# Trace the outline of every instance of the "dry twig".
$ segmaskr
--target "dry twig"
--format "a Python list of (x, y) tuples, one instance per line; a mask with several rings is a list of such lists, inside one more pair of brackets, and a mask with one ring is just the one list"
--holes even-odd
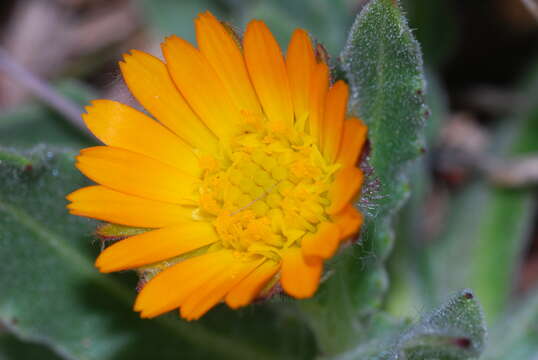
[(538, 185), (538, 157), (537, 153), (532, 155), (524, 156), (508, 160), (493, 161), (487, 170), (488, 175), (493, 182), (498, 185), (508, 187), (519, 187), (534, 186)]

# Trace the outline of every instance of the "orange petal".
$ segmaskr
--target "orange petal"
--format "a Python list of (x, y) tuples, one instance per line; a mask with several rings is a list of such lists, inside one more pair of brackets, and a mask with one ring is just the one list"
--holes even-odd
[(224, 250), (193, 257), (183, 261), (166, 269), (153, 278), (143, 287), (136, 300), (134, 307), (135, 311), (141, 312), (141, 317), (146, 318), (151, 318), (157, 316), (180, 306), (183, 301), (194, 291), (204, 284), (210, 279), (225, 271), (233, 262), (235, 258), (231, 251)]
[(339, 150), (343, 129), (343, 126), (346, 112), (349, 93), (348, 86), (343, 80), (338, 80), (327, 93), (323, 123), (323, 128), (321, 133), (321, 137), (323, 141), (323, 153), (332, 163), (335, 159)]
[(67, 206), (71, 214), (93, 218), (118, 224), (137, 227), (156, 228), (175, 224), (187, 221), (192, 219), (193, 208), (185, 207), (180, 205), (146, 199), (139, 197), (129, 195), (106, 188), (107, 187), (96, 185), (83, 188), (76, 191), (67, 196), (72, 203)]
[(323, 261), (319, 258), (313, 258), (308, 260), (308, 263), (302, 254), (301, 249), (297, 247), (293, 247), (283, 251), (282, 266), (282, 271), (281, 283), (284, 290), (290, 295), (296, 298), (307, 298), (312, 296), (318, 288), (323, 266)]
[(174, 35), (167, 38), (162, 45), (162, 50), (167, 62), (167, 66), (174, 82), (191, 107), (211, 130), (222, 140), (228, 141), (234, 134), (238, 132), (242, 117), (223, 84), (217, 74), (203, 54), (188, 42)]
[(251, 114), (261, 114), (261, 108), (248, 74), (242, 53), (236, 40), (217, 18), (216, 18), (208, 11), (199, 15), (195, 21), (197, 42), (201, 52), (202, 52), (215, 71), (237, 108)]
[(87, 113), (82, 116), (89, 129), (102, 141), (107, 145), (121, 148), (154, 158), (194, 176), (200, 175), (201, 171), (198, 159), (188, 145), (164, 127), (144, 114), (126, 105), (111, 100), (97, 100), (92, 102), (92, 106), (86, 108)]
[(281, 51), (276, 41), (267, 27), (262, 21), (254, 20), (247, 25), (243, 43), (244, 47), (244, 54), (248, 70), (257, 94), (266, 115), (270, 121), (280, 122), (287, 126), (291, 127), (293, 123), (293, 106), (288, 78), (284, 61)]
[(321, 137), (322, 126), (322, 122), (324, 114), (325, 100), (329, 85), (329, 67), (324, 63), (319, 63), (315, 65), (313, 73), (310, 87), (309, 110), (309, 117), (308, 121), (310, 134), (319, 141)]
[(339, 151), (336, 162), (340, 163), (344, 167), (355, 166), (362, 149), (366, 140), (367, 134), (367, 126), (362, 121), (357, 118), (350, 118), (344, 122), (342, 138)]
[(132, 50), (130, 54), (124, 55), (124, 61), (119, 63), (125, 81), (131, 92), (144, 108), (148, 110), (158, 120), (193, 147), (211, 153), (216, 153), (218, 145), (216, 137), (211, 132), (189, 107), (175, 86), (164, 63), (158, 59), (144, 52)]
[(241, 259), (236, 259), (236, 262), (225, 271), (207, 282), (194, 292), (189, 297), (181, 306), (180, 313), (182, 317), (188, 320), (193, 320), (199, 318), (224, 298), (229, 291), (257, 268), (265, 259), (254, 260), (256, 261), (243, 262)]
[(225, 299), (226, 303), (232, 308), (238, 308), (249, 304), (260, 292), (268, 282), (276, 274), (280, 267), (278, 263), (268, 260), (256, 269), (232, 289), (227, 295)]
[(334, 221), (338, 226), (340, 230), (340, 240), (343, 241), (347, 240), (348, 238), (359, 231), (361, 226), (363, 222), (363, 216), (352, 204), (347, 204), (344, 209), (334, 216)]
[(329, 199), (331, 200), (331, 204), (327, 210), (327, 213), (331, 214), (335, 214), (342, 210), (353, 198), (358, 192), (363, 182), (363, 172), (357, 168), (352, 166), (352, 167), (341, 168), (336, 174), (335, 179), (329, 191)]
[(199, 180), (170, 166), (145, 156), (121, 149), (107, 146), (99, 146), (81, 150), (81, 155), (77, 156), (77, 166), (87, 177), (100, 184), (121, 192), (154, 200), (191, 205), (197, 204), (198, 198), (196, 191), (199, 185)]
[(98, 257), (95, 264), (101, 272), (105, 273), (135, 268), (172, 258), (215, 242), (219, 239), (212, 225), (208, 222), (191, 220), (182, 224), (157, 230), (151, 231), (122, 240), (106, 248)]
[(305, 236), (302, 241), (301, 246), (303, 256), (308, 257), (319, 257), (325, 259), (332, 257), (338, 248), (340, 236), (340, 229), (337, 224), (329, 222), (324, 222), (319, 225), (318, 231), (314, 234)]
[[(301, 29), (296, 29), (293, 34), (287, 50), (286, 59), (287, 70), (292, 97), (295, 115), (295, 121), (303, 124), (308, 116), (309, 112), (309, 106), (310, 86), (312, 74), (316, 61), (311, 40), (307, 33)], [(301, 126), (300, 130), (303, 130)]]

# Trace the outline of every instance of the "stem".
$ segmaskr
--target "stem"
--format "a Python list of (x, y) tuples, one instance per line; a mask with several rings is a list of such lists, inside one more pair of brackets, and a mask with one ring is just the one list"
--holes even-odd
[(38, 98), (63, 116), (68, 122), (86, 135), (93, 137), (87, 128), (84, 124), (80, 115), (83, 111), (82, 108), (59, 93), (52, 87), (18, 63), (0, 46), (0, 72), (3, 72), (14, 81), (22, 85)]

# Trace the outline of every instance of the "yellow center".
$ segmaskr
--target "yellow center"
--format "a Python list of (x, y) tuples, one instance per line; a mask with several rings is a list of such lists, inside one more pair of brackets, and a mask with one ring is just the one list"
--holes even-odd
[(233, 140), (227, 155), (220, 161), (209, 158), (202, 160), (205, 171), (201, 193), (200, 211), (211, 218), (224, 247), (252, 254), (258, 254), (278, 260), (282, 249), (298, 245), (305, 234), (317, 232), (318, 223), (329, 220), (325, 210), (330, 203), (326, 195), (338, 166), (327, 162), (323, 157), (311, 136), (305, 133), (293, 131), (293, 137), (273, 130), (244, 133)]

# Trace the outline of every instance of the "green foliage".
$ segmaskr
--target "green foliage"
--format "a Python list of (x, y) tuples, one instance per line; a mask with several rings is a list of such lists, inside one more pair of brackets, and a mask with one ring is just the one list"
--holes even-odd
[(427, 285), (431, 283), (427, 257), (423, 254), (424, 245), (427, 241), (421, 227), (428, 216), (428, 212), (424, 205), (428, 199), (427, 195), (432, 192), (433, 181), (432, 176), (428, 169), (431, 153), (430, 149), (437, 139), (443, 120), (448, 117), (448, 107), (446, 95), (432, 71), (427, 73), (428, 90), (426, 96), (426, 102), (430, 110), (431, 114), (425, 128), (425, 133), (427, 153), (412, 165), (410, 180), (411, 196), (397, 217), (395, 247), (393, 252), (388, 260), (389, 271), (391, 278), (391, 284), (387, 297), (387, 308), (391, 313), (401, 316), (408, 314), (410, 310), (419, 307), (431, 308), (444, 299), (434, 298), (431, 294), (432, 290)]
[[(528, 240), (528, 233), (533, 224), (532, 214), (534, 194), (531, 188), (511, 189), (492, 187), (485, 179), (477, 179), (460, 192), (452, 201), (445, 228), (438, 241), (429, 248), (426, 254), (428, 265), (424, 271), (431, 275), (426, 286), (430, 290), (428, 294), (433, 297), (432, 301), (438, 301), (454, 290), (466, 286), (471, 286), (482, 302), (487, 320), (492, 322), (497, 319), (508, 305), (515, 284), (513, 280), (520, 265), (522, 253)], [(534, 103), (530, 106), (522, 109), (506, 125), (499, 128), (494, 139), (492, 153), (498, 156), (511, 157), (538, 152), (538, 109)], [(535, 93), (538, 76), (531, 76), (531, 85), (523, 87), (525, 92)], [(455, 259), (460, 266), (454, 268)]]
[(479, 357), (484, 347), (486, 331), (481, 309), (473, 294), (470, 290), (464, 290), (440, 308), (425, 316), (414, 326), (402, 335), (398, 342), (396, 353), (403, 353), (409, 359), (425, 359), (429, 358), (452, 359), (469, 359)]
[(491, 333), (488, 346), (482, 358), (485, 360), (502, 360), (506, 359), (515, 360), (525, 360), (534, 359), (538, 351), (538, 288), (532, 294), (528, 295), (526, 299), (518, 302), (511, 311), (504, 315), (502, 319)]
[(374, 342), (359, 346), (351, 351), (336, 358), (338, 360), (387, 360), (408, 359), (413, 360), (434, 359), (453, 360), (474, 359), (480, 356), (484, 346), (486, 332), (481, 309), (473, 294), (470, 290), (464, 290), (454, 296), (445, 304), (428, 314), (423, 315), (420, 320), (409, 326), (400, 325), (397, 333), (385, 338), (377, 338)]
[(0, 359), (5, 360), (35, 359), (44, 360), (61, 360), (61, 358), (52, 352), (50, 349), (43, 345), (25, 343), (21, 341), (14, 336), (7, 333), (0, 333)]
[(374, 172), (373, 176), (379, 188), (375, 199), (370, 199), (377, 218), (382, 218), (385, 222), (399, 208), (408, 195), (406, 176), (404, 172), (409, 165), (409, 161), (415, 159), (423, 149), (423, 131), (427, 109), (424, 103), (425, 82), (419, 45), (415, 40), (399, 7), (392, 0), (377, 0), (369, 3), (361, 12), (351, 30), (349, 39), (342, 56), (344, 65), (353, 91), (352, 112), (360, 116), (369, 125), (369, 138), (372, 150), (368, 161)]

